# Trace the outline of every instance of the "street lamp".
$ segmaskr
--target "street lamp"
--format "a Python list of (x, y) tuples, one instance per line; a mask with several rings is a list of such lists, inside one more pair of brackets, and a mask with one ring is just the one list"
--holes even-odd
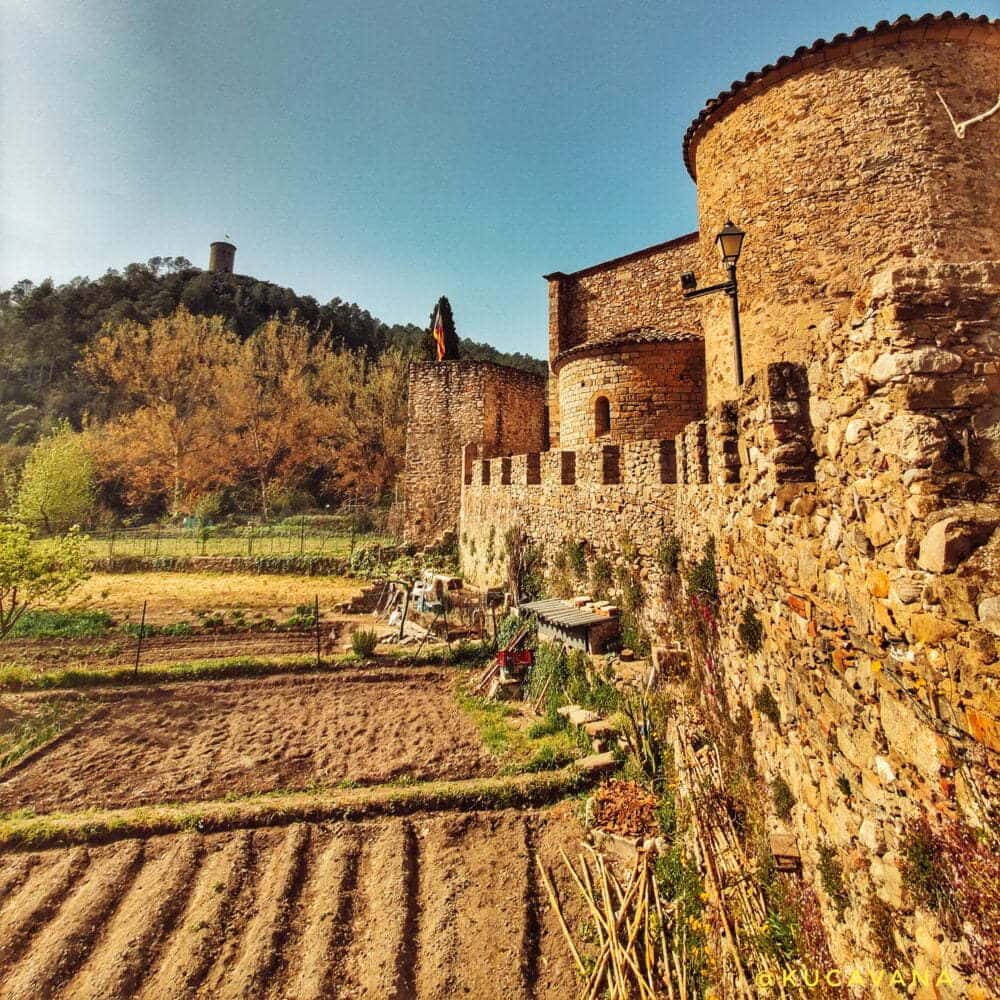
[(722, 264), (728, 271), (728, 281), (698, 290), (697, 280), (693, 272), (685, 272), (680, 276), (684, 299), (695, 298), (723, 291), (730, 297), (736, 379), (738, 387), (743, 384), (743, 370), (741, 336), (738, 303), (738, 290), (736, 274), (736, 265), (741, 253), (743, 242), (746, 234), (729, 219), (717, 235), (715, 242), (720, 252)]

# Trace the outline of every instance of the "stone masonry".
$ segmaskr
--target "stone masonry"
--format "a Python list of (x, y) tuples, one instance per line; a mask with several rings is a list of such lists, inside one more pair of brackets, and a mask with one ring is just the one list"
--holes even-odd
[[(475, 585), (505, 583), (504, 532), (522, 526), (551, 564), (566, 541), (583, 542), (589, 559), (638, 552), (633, 568), (645, 591), (644, 622), (655, 641), (671, 634), (670, 586), (655, 556), (663, 539), (675, 536), (688, 566), (715, 540), (720, 588), (715, 657), (696, 666), (733, 709), (749, 714), (754, 755), (766, 781), (785, 780), (795, 799), (788, 821), (772, 815), (772, 830), (795, 837), (803, 858), (803, 876), (816, 890), (835, 962), (883, 961), (866, 913), (873, 898), (890, 908), (898, 944), (911, 964), (949, 973), (950, 985), (911, 990), (919, 1000), (990, 996), (969, 969), (969, 942), (951, 935), (903, 891), (903, 832), (917, 815), (937, 824), (958, 816), (978, 829), (997, 825), (1000, 733), (1000, 114), (955, 135), (936, 91), (964, 118), (992, 106), (1000, 73), (1000, 22), (944, 15), (881, 25), (798, 50), (711, 100), (685, 137), (685, 158), (698, 184), (700, 232), (572, 275), (549, 275), (549, 385), (534, 384), (526, 413), (548, 412), (548, 432), (521, 448), (486, 434), (485, 409), (474, 399), (441, 401), (451, 382), (437, 374), (411, 392), (411, 434), (447, 427), (448, 452), (414, 444), (414, 459), (452, 479), (444, 505), (408, 488), (412, 515), (459, 527), (463, 571)], [(679, 273), (694, 269), (703, 285), (720, 279), (713, 237), (728, 216), (748, 232), (739, 266), (746, 380), (733, 383), (728, 304), (722, 296), (687, 303), (679, 297)], [(846, 910), (838, 914), (823, 889), (821, 854), (832, 849), (849, 875)], [(760, 620), (763, 641), (755, 652), (741, 641), (737, 624), (749, 609)], [(778, 718), (763, 717), (756, 706), (765, 687), (775, 697)], [(887, 983), (874, 995), (897, 996)]]

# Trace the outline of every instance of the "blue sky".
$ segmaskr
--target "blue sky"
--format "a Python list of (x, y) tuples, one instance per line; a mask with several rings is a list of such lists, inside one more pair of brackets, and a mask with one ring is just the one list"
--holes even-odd
[[(547, 298), (543, 272), (574, 269), (688, 232), (695, 227), (695, 190), (680, 161), (682, 133), (706, 100), (746, 73), (816, 39), (900, 15), (902, 8), (873, 3), (590, 2), (453, 2), (361, 0), (271, 2), (3, 0), (0, 20), (0, 287), (22, 278), (67, 280), (158, 255), (183, 255), (204, 267), (210, 241), (229, 233), (238, 246), (237, 269), (328, 301), (333, 295), (357, 302), (387, 322), (424, 322), (439, 294), (450, 296), (460, 334), (507, 349), (545, 354)], [(997, 14), (997, 0), (989, 0), (970, 12)]]

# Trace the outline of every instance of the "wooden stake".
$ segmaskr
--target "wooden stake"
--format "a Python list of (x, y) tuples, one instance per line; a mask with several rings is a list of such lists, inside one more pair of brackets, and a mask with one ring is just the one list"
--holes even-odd
[(551, 903), (556, 913), (560, 925), (568, 944), (576, 965), (581, 974), (586, 974), (586, 970), (573, 941), (566, 923), (553, 886), (547, 872), (540, 859), (536, 857), (536, 861), (541, 874)]

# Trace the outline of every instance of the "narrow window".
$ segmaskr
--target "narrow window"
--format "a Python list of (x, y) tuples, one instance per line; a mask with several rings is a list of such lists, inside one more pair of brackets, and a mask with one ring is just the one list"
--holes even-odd
[(599, 396), (595, 403), (595, 436), (599, 437), (604, 436), (609, 434), (611, 429), (611, 421), (610, 404), (607, 397)]

